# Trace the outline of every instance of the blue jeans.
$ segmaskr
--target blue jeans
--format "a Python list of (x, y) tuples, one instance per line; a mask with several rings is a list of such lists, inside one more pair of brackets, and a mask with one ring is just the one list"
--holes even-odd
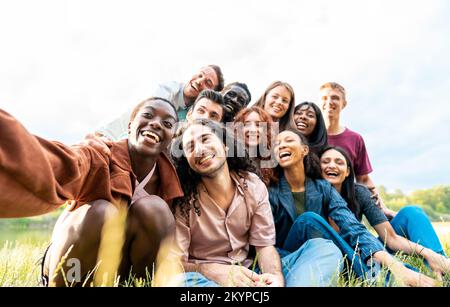
[[(337, 280), (338, 275), (342, 268), (342, 253), (331, 241), (318, 238), (309, 240), (294, 252), (290, 253), (283, 251), (279, 251), (283, 255), (281, 259), (283, 274), (285, 278), (286, 287), (327, 286), (334, 285)], [(185, 287), (216, 287), (220, 285), (208, 279), (198, 272), (189, 272), (184, 274)], [(256, 273), (259, 273), (259, 269), (255, 269)]]
[(406, 206), (400, 210), (394, 218), (390, 222), (395, 231), (398, 235), (402, 236), (415, 243), (417, 243), (438, 253), (446, 257), (446, 255), (435, 231), (429, 219), (424, 211), (420, 207), (414, 206)]
[(347, 263), (350, 269), (359, 277), (364, 278), (369, 274), (370, 270), (363, 262), (359, 256), (355, 251), (320, 215), (312, 212), (305, 212), (296, 219), (284, 243), (283, 249), (290, 251), (293, 251), (297, 249), (307, 240), (315, 238), (322, 238), (330, 240), (338, 247), (344, 256), (346, 256)]

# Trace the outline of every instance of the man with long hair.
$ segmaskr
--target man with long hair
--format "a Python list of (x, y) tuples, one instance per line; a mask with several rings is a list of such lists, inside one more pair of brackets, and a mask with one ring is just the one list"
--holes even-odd
[[(184, 196), (175, 202), (176, 238), (176, 254), (180, 256), (185, 271), (184, 280), (186, 286), (306, 286), (317, 285), (320, 281), (311, 279), (309, 258), (313, 261), (312, 257), (304, 256), (308, 251), (307, 244), (282, 259), (275, 248), (275, 228), (266, 186), (254, 173), (254, 169), (242, 144), (234, 137), (233, 133), (218, 123), (203, 119), (192, 123), (172, 146), (172, 153), (180, 179), (183, 184)], [(256, 261), (249, 250), (256, 251)]]

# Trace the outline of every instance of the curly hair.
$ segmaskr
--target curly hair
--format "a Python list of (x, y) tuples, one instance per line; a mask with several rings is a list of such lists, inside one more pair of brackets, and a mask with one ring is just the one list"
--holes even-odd
[[(182, 138), (185, 131), (194, 125), (200, 125), (208, 128), (225, 144), (230, 148), (227, 154), (226, 160), (229, 170), (237, 173), (241, 178), (245, 178), (245, 172), (258, 172), (249, 159), (247, 150), (242, 142), (236, 138), (233, 132), (222, 124), (208, 119), (198, 119), (184, 128), (179, 135), (173, 140), (171, 150), (172, 159), (174, 162), (178, 176), (183, 185), (184, 196), (174, 201), (174, 207), (179, 206), (183, 215), (188, 217), (190, 209), (193, 208), (198, 216), (201, 214), (199, 205), (197, 188), (203, 177), (192, 170), (184, 154), (182, 147)], [(177, 152), (182, 154), (176, 155)]]
[[(242, 109), (236, 116), (233, 123), (244, 123), (247, 117), (252, 113), (256, 113), (261, 118), (262, 122), (267, 123), (266, 138), (264, 145), (265, 146), (264, 150), (267, 150), (268, 152), (272, 152), (272, 143), (275, 136), (275, 132), (273, 128), (273, 120), (267, 112), (261, 108), (255, 105), (247, 108)], [(272, 168), (259, 168), (261, 175), (261, 179), (268, 187), (272, 181), (277, 179), (274, 176), (274, 172)], [(270, 160), (272, 156), (265, 157), (261, 157), (259, 150), (258, 152), (258, 157), (256, 157), (259, 161), (264, 160)], [(238, 137), (243, 139), (242, 132), (240, 131), (235, 131)]]

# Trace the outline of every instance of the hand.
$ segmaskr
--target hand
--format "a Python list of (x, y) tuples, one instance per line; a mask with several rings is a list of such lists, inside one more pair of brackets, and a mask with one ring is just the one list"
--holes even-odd
[(245, 267), (237, 265), (229, 265), (213, 263), (209, 263), (205, 264), (200, 264), (200, 273), (202, 274), (207, 278), (217, 283), (222, 286), (229, 287), (253, 287), (258, 284), (254, 281), (259, 279), (260, 275), (252, 271)]
[(436, 278), (441, 281), (442, 281), (442, 275), (445, 274), (450, 274), (450, 259), (447, 258), (435, 252), (430, 249), (425, 249), (422, 253), (422, 254), (428, 263), (430, 267), (434, 272), (436, 274)]
[(433, 287), (437, 285), (437, 280), (436, 280), (425, 275), (411, 270), (400, 264), (398, 268), (396, 269), (391, 268), (391, 271), (394, 275), (396, 281), (400, 283), (400, 285), (406, 286), (421, 287)]
[(104, 153), (105, 155), (110, 156), (111, 154), (110, 149), (109, 149), (112, 145), (113, 142), (103, 135), (99, 133), (94, 133), (96, 134), (90, 134), (86, 135), (84, 139), (81, 143), (82, 145), (86, 145), (90, 146), (99, 151)]
[(381, 198), (376, 189), (376, 187), (368, 187), (372, 194), (371, 198), (375, 201), (376, 205), (382, 210), (386, 217), (390, 220), (396, 216), (397, 212), (390, 209), (385, 205)]
[(258, 276), (254, 280), (257, 286), (265, 287), (283, 287), (284, 285), (284, 280), (278, 276), (274, 274), (269, 273), (265, 273)]

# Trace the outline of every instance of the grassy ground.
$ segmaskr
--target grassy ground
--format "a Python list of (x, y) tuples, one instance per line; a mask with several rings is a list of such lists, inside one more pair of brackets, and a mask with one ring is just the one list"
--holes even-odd
[[(14, 242), (4, 241), (0, 247), (0, 287), (23, 286), (29, 286), (33, 287), (39, 285), (40, 267), (39, 263), (42, 256), (48, 243), (48, 236), (44, 236), (37, 239), (31, 237)], [(448, 255), (450, 255), (450, 223), (435, 223), (435, 228), (438, 233)], [(368, 286), (367, 284), (363, 284), (355, 278), (341, 278), (338, 283), (339, 286), (350, 287)], [(125, 286), (139, 286), (146, 285), (149, 283), (130, 280), (125, 282)], [(422, 266), (418, 261), (418, 259), (413, 257), (405, 257), (404, 260), (409, 263)], [(377, 284), (372, 284), (372, 286), (381, 286), (381, 282)]]

